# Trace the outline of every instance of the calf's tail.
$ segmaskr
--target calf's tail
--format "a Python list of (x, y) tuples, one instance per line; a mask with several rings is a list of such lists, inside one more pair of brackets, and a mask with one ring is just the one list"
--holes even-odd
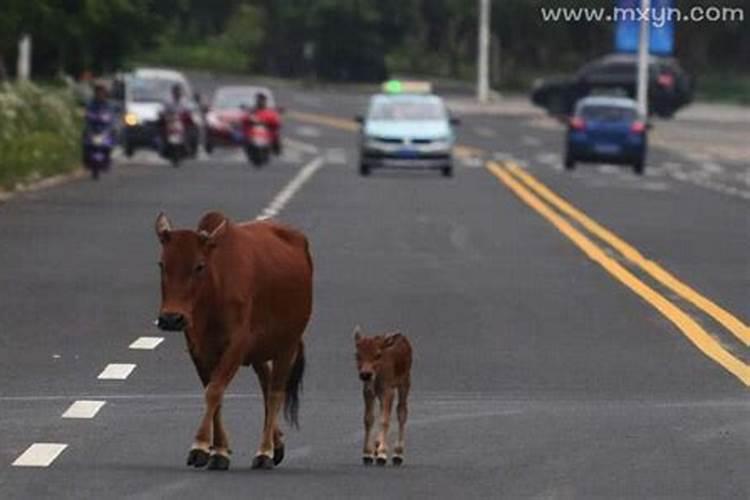
[(286, 396), (284, 406), (284, 415), (287, 422), (295, 428), (299, 428), (299, 424), (298, 419), (300, 402), (299, 397), (302, 389), (302, 385), (306, 362), (304, 350), (304, 343), (300, 341), (295, 361), (294, 360), (286, 386)]

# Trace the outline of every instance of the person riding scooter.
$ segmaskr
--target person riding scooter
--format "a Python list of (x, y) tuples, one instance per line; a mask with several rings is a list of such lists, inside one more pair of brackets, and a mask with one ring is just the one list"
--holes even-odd
[(110, 155), (115, 142), (114, 135), (114, 111), (108, 100), (108, 90), (103, 82), (94, 82), (94, 96), (86, 106), (83, 136), (83, 162), (85, 167), (90, 170), (94, 180), (98, 179), (100, 171), (108, 169), (111, 161)]
[(171, 99), (165, 103), (158, 120), (161, 143), (160, 149), (163, 155), (168, 142), (168, 127), (172, 120), (178, 120), (181, 122), (185, 136), (183, 140), (190, 150), (190, 155), (194, 156), (197, 152), (193, 146), (196, 142), (193, 137), (197, 132), (195, 123), (193, 119), (191, 110), (183, 97), (183, 87), (179, 84), (174, 84), (171, 88)]

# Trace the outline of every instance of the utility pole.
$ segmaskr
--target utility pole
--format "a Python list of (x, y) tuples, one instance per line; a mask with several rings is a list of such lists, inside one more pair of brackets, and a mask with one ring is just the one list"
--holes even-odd
[(646, 18), (641, 20), (638, 61), (638, 82), (637, 93), (638, 109), (641, 119), (648, 120), (648, 103), (649, 71), (650, 41), (651, 15), (651, 0), (641, 0), (641, 8)]
[(18, 43), (17, 75), (17, 80), (22, 81), (29, 80), (31, 71), (31, 36), (27, 34), (23, 34)]
[(477, 75), (477, 97), (479, 101), (483, 103), (488, 101), (489, 93), (489, 72), (490, 22), (490, 0), (479, 0), (479, 23)]

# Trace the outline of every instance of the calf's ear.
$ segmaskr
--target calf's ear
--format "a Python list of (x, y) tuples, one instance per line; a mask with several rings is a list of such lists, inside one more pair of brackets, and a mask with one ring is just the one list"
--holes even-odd
[(383, 342), (383, 348), (387, 348), (390, 347), (395, 344), (395, 343), (399, 336), (401, 336), (401, 333), (397, 331), (398, 332), (393, 332), (386, 335)]
[(361, 329), (359, 325), (356, 325), (353, 332), (353, 335), (355, 342), (359, 342), (361, 339), (362, 338)]
[(171, 224), (169, 220), (165, 214), (162, 211), (157, 217), (155, 224), (155, 231), (157, 236), (162, 244), (167, 242), (169, 239), (169, 234), (172, 228)]

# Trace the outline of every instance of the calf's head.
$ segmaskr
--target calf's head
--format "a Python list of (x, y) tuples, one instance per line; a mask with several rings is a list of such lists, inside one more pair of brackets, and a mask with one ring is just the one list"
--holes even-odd
[(354, 336), (356, 351), (356, 361), (360, 380), (367, 383), (373, 380), (379, 372), (381, 367), (383, 355), (385, 350), (394, 344), (397, 337), (395, 333), (393, 334), (370, 336), (363, 335), (359, 326), (354, 328)]
[(162, 212), (156, 219), (155, 228), (157, 236), (162, 246), (161, 257), (159, 263), (161, 275), (161, 307), (156, 323), (159, 328), (166, 331), (183, 331), (192, 324), (193, 309), (205, 286), (211, 271), (210, 260), (211, 254), (225, 230), (227, 223), (225, 218), (211, 231), (174, 230), (166, 216)]

